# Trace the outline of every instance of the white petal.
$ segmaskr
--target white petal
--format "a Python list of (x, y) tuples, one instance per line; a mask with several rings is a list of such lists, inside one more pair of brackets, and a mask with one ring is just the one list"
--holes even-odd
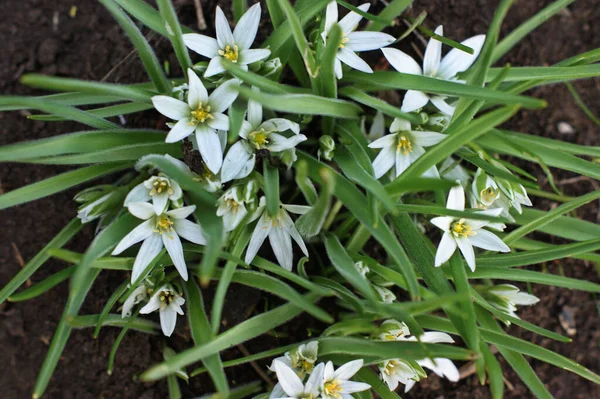
[[(247, 108), (247, 119), (250, 124), (252, 128), (258, 128), (262, 122), (263, 116), (263, 110), (261, 104), (253, 100), (249, 100)], [(254, 87), (251, 89), (256, 92), (260, 90)]]
[(151, 204), (144, 202), (135, 202), (137, 203), (132, 203), (128, 206), (128, 210), (131, 214), (140, 219), (146, 220), (154, 216), (155, 216), (154, 208)]
[(217, 40), (211, 37), (199, 34), (191, 33), (182, 35), (184, 43), (188, 48), (197, 53), (203, 56), (208, 58), (212, 58), (218, 55), (219, 46)]
[(140, 309), (140, 314), (148, 314), (153, 312), (160, 308), (161, 303), (158, 295), (160, 291), (159, 291), (155, 294), (154, 294), (146, 305)]
[[(377, 112), (370, 127), (368, 135), (367, 135), (369, 140), (375, 141), (380, 138), (382, 138), (385, 133), (385, 117), (381, 111), (377, 111)], [(375, 146), (370, 148), (376, 148)]]
[(192, 69), (188, 69), (189, 92), (188, 93), (188, 105), (192, 110), (196, 110), (201, 103), (205, 105), (208, 101), (208, 93), (205, 87), (200, 79)]
[(153, 234), (154, 226), (153, 220), (147, 220), (139, 225), (135, 228), (122, 239), (112, 252), (112, 255), (118, 255), (124, 251), (128, 248), (147, 238)]
[(239, 52), (239, 60), (238, 62), (242, 65), (248, 65), (267, 58), (270, 54), (270, 49), (246, 49)]
[(161, 240), (160, 235), (156, 234), (152, 234), (147, 238), (146, 238), (141, 246), (139, 251), (134, 262), (132, 270), (131, 283), (135, 282), (142, 274), (146, 268), (152, 261), (161, 251), (163, 246)]
[(179, 220), (174, 220), (174, 228), (177, 234), (181, 237), (193, 243), (200, 245), (206, 245), (207, 240), (201, 227), (197, 224), (185, 219)]
[(230, 148), (223, 162), (221, 173), (221, 182), (224, 183), (231, 181), (244, 167), (247, 163), (251, 161), (253, 153), (249, 152), (248, 149), (243, 141), (238, 141)]
[(227, 212), (223, 215), (223, 224), (226, 232), (234, 230), (240, 223), (247, 214), (247, 211), (244, 205), (242, 203), (235, 212), (231, 211)]
[(446, 207), (448, 209), (462, 211), (464, 211), (465, 207), (465, 195), (463, 187), (459, 184), (452, 187), (449, 192)]
[(184, 102), (171, 97), (162, 95), (152, 96), (152, 101), (154, 108), (162, 114), (173, 120), (180, 120), (186, 118), (190, 116), (190, 109), (188, 105)]
[(324, 33), (328, 33), (332, 27), (334, 23), (338, 22), (338, 10), (337, 3), (336, 1), (332, 1), (327, 4), (325, 19), (324, 32)]
[(436, 217), (430, 220), (431, 223), (442, 230), (442, 231), (446, 232), (450, 230), (450, 226), (454, 219), (452, 217), (446, 216), (439, 216), (441, 217)]
[(152, 198), (153, 208), (154, 208), (154, 212), (158, 215), (162, 214), (166, 209), (168, 201), (169, 201), (169, 197), (167, 192), (162, 192), (164, 193), (154, 195)]
[(240, 129), (238, 133), (238, 136), (242, 138), (247, 140), (248, 139), (248, 135), (254, 130), (253, 126), (247, 121), (244, 120)]
[(220, 113), (224, 112), (234, 102), (238, 95), (239, 80), (235, 79), (230, 79), (222, 84), (213, 91), (209, 97), (209, 103), (211, 107), (211, 112), (216, 113), (214, 112)]
[(395, 152), (395, 177), (397, 177), (403, 173), (410, 165), (412, 162), (411, 153), (406, 154), (406, 155), (401, 152), (403, 151), (397, 150)]
[(323, 381), (324, 363), (320, 363), (314, 367), (313, 371), (312, 371), (308, 380), (305, 387), (305, 393), (312, 394), (314, 398), (318, 397), (319, 393), (320, 385)]
[(301, 205), (285, 204), (283, 206), (288, 212), (301, 215), (305, 214), (312, 208), (309, 206)]
[(133, 307), (147, 297), (147, 293), (145, 285), (141, 284), (128, 296), (123, 305), (121, 314), (122, 318), (131, 316)]
[(195, 136), (197, 141), (198, 148), (203, 160), (208, 168), (213, 174), (217, 174), (221, 167), (223, 157), (219, 137), (213, 129), (207, 126), (200, 125), (196, 130)]
[(169, 305), (165, 308), (160, 310), (159, 315), (160, 313), (160, 319), (162, 331), (165, 336), (170, 336), (174, 330), (176, 324), (177, 314)]
[(395, 118), (392, 123), (390, 127), (390, 133), (394, 133), (402, 131), (411, 131), (412, 127), (410, 122), (406, 120), (399, 118)]
[(225, 114), (218, 112), (212, 114), (213, 118), (207, 120), (207, 124), (212, 128), (216, 130), (219, 130), (228, 131), (230, 126), (229, 122), (229, 118)]
[(455, 109), (455, 107), (450, 105), (446, 102), (444, 97), (440, 96), (432, 96), (430, 99), (433, 105), (437, 108), (443, 113), (451, 117), (454, 113)]
[[(440, 67), (441, 53), (442, 44), (438, 39), (431, 38), (429, 41), (425, 51), (423, 63), (423, 75), (432, 77), (437, 75), (437, 73)], [(443, 28), (440, 24), (436, 29), (434, 33), (440, 36), (443, 36)]]
[(180, 120), (175, 124), (166, 137), (165, 142), (172, 143), (180, 141), (192, 134), (196, 127), (195, 123), (191, 123), (191, 118), (185, 118)]
[(397, 136), (396, 134), (390, 134), (382, 137), (374, 141), (368, 145), (368, 147), (373, 148), (383, 148), (387, 147), (394, 146)]
[(455, 365), (449, 359), (441, 358), (436, 358), (432, 360), (428, 359), (418, 360), (419, 365), (431, 369), (436, 374), (441, 377), (445, 377), (451, 381), (456, 382), (459, 378), (459, 372)]
[(510, 252), (510, 248), (498, 237), (494, 234), (486, 230), (478, 230), (476, 235), (469, 237), (473, 246), (487, 250), (505, 252)]
[(402, 73), (417, 75), (422, 75), (423, 73), (420, 65), (411, 57), (405, 53), (397, 49), (393, 48), (383, 48), (382, 51), (384, 55), (393, 68)]
[(402, 112), (411, 112), (421, 108), (425, 106), (429, 101), (429, 96), (423, 92), (414, 90), (408, 90), (405, 95), (403, 101), (401, 108)]
[(364, 361), (361, 359), (357, 359), (344, 364), (339, 368), (335, 372), (335, 378), (342, 380), (348, 380), (352, 377), (362, 368)]
[(288, 233), (294, 240), (301, 249), (305, 256), (309, 256), (307, 248), (301, 236), (296, 228), (294, 223), (291, 218), (286, 212), (282, 212), (282, 223), (284, 227)]
[(286, 270), (291, 271), (293, 266), (293, 250), (290, 236), (284, 228), (278, 224), (269, 231), (269, 240), (278, 263)]
[(134, 187), (127, 195), (124, 202), (124, 206), (127, 206), (132, 203), (137, 202), (145, 202), (150, 200), (151, 198), (149, 194), (149, 190), (145, 186), (143, 182)]
[(213, 58), (212, 58), (208, 65), (208, 66), (203, 76), (206, 78), (214, 76), (219, 74), (225, 71), (225, 68), (222, 63), (223, 59), (220, 55)]
[(370, 389), (371, 387), (369, 384), (360, 382), (348, 381), (342, 381), (341, 383), (342, 391), (346, 394), (347, 394), (364, 391)]
[(230, 28), (229, 23), (226, 17), (221, 8), (217, 6), (215, 18), (215, 27), (217, 39), (219, 47), (223, 50), (227, 45), (234, 46), (235, 44), (234, 38)]
[(287, 119), (281, 118), (273, 118), (266, 121), (260, 125), (260, 128), (265, 129), (263, 130), (268, 131), (283, 132), (289, 130), (295, 134), (299, 134), (300, 128), (298, 124)]
[(240, 50), (249, 49), (254, 41), (256, 36), (259, 25), (261, 14), (261, 10), (260, 3), (256, 3), (255, 5), (249, 8), (239, 20), (233, 32), (234, 39)]
[(278, 380), (281, 386), (285, 393), (291, 397), (296, 398), (301, 396), (304, 390), (304, 385), (301, 380), (293, 370), (289, 367), (283, 363), (279, 361), (274, 361), (274, 368), (277, 375)]
[(336, 75), (337, 79), (342, 79), (343, 75), (342, 64), (341, 62), (337, 57), (334, 61), (334, 71)]
[(442, 141), (447, 136), (440, 133), (435, 132), (423, 131), (413, 131), (412, 134), (414, 142), (418, 145), (423, 147), (427, 147), (435, 145)]
[(245, 259), (245, 263), (250, 264), (258, 252), (265, 240), (268, 235), (271, 228), (271, 222), (267, 218), (266, 211), (258, 221), (254, 230), (246, 251)]
[(334, 379), (335, 375), (334, 367), (332, 362), (330, 361), (328, 361), (325, 366), (323, 375), (324, 381), (329, 381), (333, 379)]
[(348, 41), (344, 46), (355, 52), (374, 50), (384, 47), (394, 42), (395, 38), (389, 34), (377, 32), (363, 32), (353, 32), (348, 35)]
[(252, 155), (249, 161), (245, 163), (241, 170), (235, 175), (233, 179), (242, 179), (246, 177), (253, 171), (255, 166), (256, 158), (255, 154), (252, 154)]
[(384, 147), (380, 152), (374, 160), (372, 166), (374, 171), (374, 175), (376, 179), (378, 179), (390, 170), (394, 166), (396, 153), (395, 148), (391, 147)]
[(436, 252), (435, 261), (435, 267), (438, 267), (445, 263), (453, 254), (457, 248), (457, 244), (454, 238), (451, 233), (445, 232), (442, 237)]
[(474, 271), (476, 267), (475, 256), (474, 252), (473, 247), (469, 238), (461, 238), (456, 239), (457, 244), (471, 271)]
[(347, 48), (341, 48), (337, 54), (337, 59), (338, 59), (352, 68), (366, 73), (371, 73), (373, 72), (371, 68), (368, 64), (352, 51)]
[(466, 40), (460, 43), (475, 50), (473, 55), (472, 55), (458, 49), (453, 49), (442, 59), (438, 76), (443, 79), (449, 79), (453, 77), (458, 73), (467, 70), (474, 62), (478, 56), (485, 41), (485, 35), (477, 35)]
[[(339, 25), (344, 35), (348, 35), (351, 32), (355, 30), (359, 23), (362, 19), (362, 16), (352, 11), (344, 17), (339, 21)], [(370, 4), (366, 3), (357, 7), (362, 11), (366, 12), (370, 9)]]
[(189, 205), (191, 206), (187, 206), (170, 210), (166, 213), (168, 216), (174, 219), (185, 219), (195, 211), (196, 207), (195, 205)]
[(302, 142), (308, 139), (304, 134), (295, 135), (289, 138), (283, 136), (272, 132), (269, 136), (270, 143), (268, 145), (268, 149), (273, 152), (280, 152), (289, 149), (294, 148), (301, 142)]
[(425, 332), (419, 337), (420, 342), (433, 343), (455, 343), (454, 339), (448, 334), (443, 332), (433, 331)]
[(188, 273), (183, 253), (183, 250), (181, 242), (176, 232), (166, 232), (161, 235), (163, 243), (173, 262), (175, 267), (178, 271), (182, 278), (186, 281), (188, 280)]

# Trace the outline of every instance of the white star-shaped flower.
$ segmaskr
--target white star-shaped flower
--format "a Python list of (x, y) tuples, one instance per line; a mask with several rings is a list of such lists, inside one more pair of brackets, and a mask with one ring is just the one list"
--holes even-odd
[(188, 69), (189, 89), (187, 103), (169, 96), (160, 95), (152, 97), (153, 106), (162, 114), (173, 120), (177, 121), (167, 136), (166, 142), (170, 143), (180, 141), (194, 133), (199, 151), (209, 170), (214, 174), (218, 173), (222, 165), (223, 153), (217, 130), (229, 131), (229, 118), (224, 113), (238, 96), (239, 81), (232, 79), (223, 83), (209, 95), (201, 80), (192, 69)]
[[(343, 75), (342, 68), (342, 62), (354, 69), (371, 74), (373, 71), (369, 65), (355, 53), (360, 52), (379, 49), (388, 45), (395, 41), (394, 37), (388, 34), (379, 32), (354, 32), (363, 17), (352, 10), (338, 22), (338, 9), (336, 1), (331, 1), (328, 5), (326, 11), (324, 31), (321, 36), (325, 42), (329, 33), (334, 24), (337, 22), (342, 32), (342, 37), (340, 47), (337, 53), (334, 67), (337, 78), (341, 79)], [(362, 11), (366, 12), (370, 8), (370, 4), (366, 3), (357, 7)]]
[(525, 292), (520, 292), (519, 288), (510, 284), (503, 284), (492, 287), (486, 293), (495, 297), (493, 300), (489, 300), (490, 304), (502, 311), (514, 317), (518, 317), (516, 313), (517, 305), (522, 305), (529, 306), (539, 302), (539, 298)]
[(157, 290), (156, 292), (149, 301), (140, 311), (141, 314), (148, 314), (153, 312), (159, 310), (160, 319), (162, 331), (165, 336), (170, 336), (174, 330), (176, 324), (177, 314), (183, 315), (184, 313), (181, 307), (185, 302), (184, 298), (179, 295), (171, 286), (166, 285)]
[(256, 37), (261, 15), (261, 4), (257, 3), (248, 9), (238, 22), (232, 33), (229, 23), (221, 8), (217, 6), (215, 19), (216, 39), (204, 35), (192, 33), (183, 35), (184, 44), (193, 51), (203, 56), (211, 59), (203, 77), (210, 77), (226, 71), (221, 62), (225, 59), (237, 64), (247, 70), (248, 65), (266, 58), (271, 54), (269, 49), (250, 49)]
[(206, 245), (206, 239), (200, 225), (185, 219), (195, 211), (195, 205), (174, 209), (157, 215), (152, 204), (140, 202), (130, 204), (128, 209), (131, 214), (140, 219), (145, 220), (122, 239), (113, 251), (111, 255), (118, 255), (128, 248), (142, 241), (142, 244), (134, 262), (131, 279), (134, 283), (148, 265), (161, 251), (165, 247), (174, 265), (184, 280), (188, 280), (188, 273), (183, 253), (180, 237), (199, 245)]
[(134, 187), (129, 193), (125, 199), (124, 204), (126, 206), (136, 202), (146, 202), (152, 200), (154, 208), (156, 214), (160, 214), (166, 210), (169, 201), (176, 201), (182, 198), (182, 191), (178, 183), (161, 173), (157, 176), (153, 176), (150, 178)]
[[(453, 48), (445, 57), (441, 58), (442, 42), (431, 37), (426, 48), (422, 68), (413, 58), (398, 49), (390, 48), (381, 49), (393, 68), (402, 73), (427, 76), (444, 80), (455, 80), (457, 74), (466, 70), (474, 63), (480, 52), (485, 40), (485, 35), (477, 35), (460, 43), (473, 49), (474, 54), (469, 54), (461, 50)], [(445, 97), (438, 95), (432, 95), (416, 90), (407, 90), (402, 105), (401, 110), (405, 112), (412, 112), (425, 106), (429, 101), (441, 111), (449, 116), (453, 114), (455, 108), (445, 103)], [(443, 26), (438, 26), (434, 33), (443, 37)]]
[(348, 399), (352, 398), (352, 393), (365, 391), (371, 388), (371, 385), (365, 383), (352, 381), (350, 380), (360, 369), (363, 365), (363, 359), (358, 359), (347, 363), (335, 370), (332, 362), (330, 361), (326, 363), (323, 373), (323, 380), (321, 388), (321, 394), (324, 399)]
[[(490, 225), (490, 221), (469, 219), (458, 219), (448, 216), (432, 218), (430, 222), (444, 232), (436, 253), (435, 262), (435, 266), (439, 267), (449, 259), (458, 246), (470, 269), (474, 271), (476, 267), (475, 256), (473, 247), (476, 247), (491, 251), (510, 252), (510, 248), (499, 238), (494, 234), (482, 228)], [(450, 190), (447, 202), (446, 208), (453, 210), (464, 211), (465, 207), (465, 194), (462, 185), (457, 185)], [(498, 216), (502, 210), (499, 208), (482, 211), (480, 213), (493, 216)]]
[(322, 363), (315, 367), (305, 385), (293, 369), (286, 364), (278, 360), (274, 360), (272, 368), (276, 373), (279, 382), (278, 389), (274, 389), (269, 399), (315, 399), (319, 397), (320, 393), (320, 387), (323, 377), (324, 364)]
[(234, 230), (241, 222), (248, 213), (245, 205), (240, 193), (242, 187), (232, 187), (225, 192), (217, 201), (218, 206), (217, 211), (217, 216), (223, 217), (223, 224), (226, 232)]
[[(230, 148), (223, 162), (221, 177), (223, 183), (236, 179), (240, 179), (249, 175), (255, 166), (256, 158), (255, 152), (259, 150), (267, 150), (273, 153), (277, 153), (292, 149), (301, 142), (307, 139), (305, 135), (299, 134), (300, 128), (298, 124), (283, 118), (274, 118), (263, 121), (262, 107), (260, 103), (250, 100), (248, 104), (247, 121), (243, 121), (239, 134), (241, 139)], [(288, 138), (279, 132), (292, 131), (292, 136)]]
[[(437, 144), (447, 136), (441, 133), (426, 131), (413, 130), (409, 121), (395, 118), (390, 128), (390, 134), (384, 136), (376, 140), (369, 144), (369, 148), (381, 148), (381, 150), (373, 162), (373, 166), (375, 178), (379, 178), (392, 169), (394, 169), (393, 177), (397, 177), (401, 174), (413, 163), (425, 153), (425, 147), (429, 147)], [(439, 178), (439, 175), (435, 166), (422, 175), (428, 177)]]

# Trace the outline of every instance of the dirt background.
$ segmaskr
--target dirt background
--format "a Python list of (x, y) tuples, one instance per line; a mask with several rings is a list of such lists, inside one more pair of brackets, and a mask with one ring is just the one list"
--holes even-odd
[[(113, 82), (136, 82), (145, 80), (139, 61), (130, 55), (131, 47), (123, 33), (102, 6), (93, 0), (3, 0), (0, 9), (0, 90), (3, 94), (36, 94), (32, 90), (19, 86), (18, 79), (25, 71)], [(122, 341), (112, 376), (106, 374), (107, 356), (119, 330), (105, 328), (97, 340), (92, 339), (90, 330), (74, 331), (44, 397), (65, 399), (110, 398), (160, 399), (168, 396), (165, 380), (148, 385), (137, 381), (135, 377), (149, 365), (158, 361), (165, 341), (161, 338), (132, 332)], [(23, 303), (0, 305), (0, 387), (4, 399), (30, 398), (35, 379), (62, 311), (68, 288), (63, 284), (38, 299)], [(538, 306), (520, 311), (521, 317), (558, 333), (566, 333), (559, 320), (559, 314), (573, 313), (577, 331), (571, 344), (561, 344), (513, 328), (512, 333), (570, 357), (596, 372), (600, 371), (600, 360), (597, 297), (586, 293), (536, 285), (533, 292), (542, 300)], [(0, 285), (5, 285), (19, 269), (19, 256), (28, 262), (75, 214), (76, 208), (72, 198), (76, 190), (70, 191), (2, 212), (0, 235)], [(528, 37), (503, 60), (515, 66), (550, 65), (569, 56), (600, 47), (600, 8), (595, 0), (579, 0)], [(599, 130), (577, 106), (564, 85), (535, 89), (529, 94), (549, 100), (549, 107), (541, 111), (523, 111), (507, 125), (512, 129), (588, 145), (600, 145)], [(458, 40), (486, 31), (498, 0), (419, 0), (411, 11), (415, 16), (424, 10), (428, 12), (426, 24), (431, 29), (443, 22), (446, 35)], [(24, 112), (0, 113), (0, 144), (52, 136), (82, 129), (79, 125), (44, 123), (26, 120)], [(600, 388), (570, 373), (532, 360), (532, 365), (556, 398), (600, 398)], [(432, 376), (415, 387), (407, 397), (432, 398), (488, 398), (490, 393), (471, 376), (455, 384)], [(67, 170), (61, 167), (2, 164), (0, 171), (0, 188), (6, 192)], [(98, 279), (82, 310), (83, 314), (98, 313), (109, 296), (122, 280), (122, 274), (106, 272)], [(224, 316), (230, 326), (243, 319), (256, 303), (248, 304), (249, 293), (236, 286), (228, 295), (228, 313)], [(504, 34), (551, 1), (520, 0), (511, 10), (503, 27)], [(568, 276), (599, 281), (593, 266), (570, 260), (545, 265), (553, 272), (561, 272)], [(571, 173), (559, 173), (554, 177), (568, 195), (579, 195), (597, 188), (597, 182), (573, 177)], [(575, 83), (583, 99), (596, 114), (600, 113), (599, 78)], [(182, 386), (185, 399), (213, 391), (211, 380), (201, 376)], [(232, 386), (261, 378), (249, 365), (226, 369)], [(247, 342), (247, 350), (253, 353), (282, 344), (289, 339), (284, 332), (275, 337), (269, 336)], [(525, 398), (531, 395), (513, 372), (507, 372), (508, 398)], [(196, 16), (192, 0), (175, 1), (181, 18), (188, 26), (196, 27)], [(146, 113), (127, 119), (127, 126), (154, 126), (158, 121), (158, 115)], [(88, 228), (68, 245), (69, 249), (83, 251), (92, 238), (92, 229)], [(49, 261), (32, 280), (37, 281), (63, 268), (61, 262)], [(168, 342), (178, 351), (190, 345), (189, 337), (179, 324), (178, 337)], [(169, 53), (167, 42), (154, 35), (149, 37), (163, 61)], [(584, 208), (578, 215), (595, 222), (599, 205), (595, 203)], [(202, 0), (210, 33), (215, 2)], [(296, 339), (305, 339), (309, 333), (299, 321), (291, 325), (290, 331), (296, 331)], [(557, 125), (564, 121), (573, 127), (573, 133), (560, 134)], [(539, 168), (529, 166), (528, 170), (546, 184), (545, 176)], [(238, 348), (224, 354), (224, 360), (241, 356)], [(230, 14), (229, 1), (220, 1), (220, 5)], [(76, 17), (68, 16), (72, 6), (78, 7)], [(549, 208), (555, 204), (536, 200), (540, 206)], [(397, 35), (405, 29), (399, 26), (392, 33)], [(177, 62), (171, 55), (171, 66)], [(419, 48), (424, 48), (412, 35)]]

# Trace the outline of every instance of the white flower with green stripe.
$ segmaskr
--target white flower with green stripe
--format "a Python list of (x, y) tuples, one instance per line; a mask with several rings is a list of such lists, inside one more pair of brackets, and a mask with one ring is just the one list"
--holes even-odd
[(184, 313), (181, 307), (185, 302), (185, 299), (169, 285), (165, 285), (156, 291), (147, 304), (139, 310), (141, 314), (149, 314), (159, 309), (160, 322), (162, 331), (165, 336), (170, 336), (174, 330), (176, 325), (177, 315), (183, 315)]

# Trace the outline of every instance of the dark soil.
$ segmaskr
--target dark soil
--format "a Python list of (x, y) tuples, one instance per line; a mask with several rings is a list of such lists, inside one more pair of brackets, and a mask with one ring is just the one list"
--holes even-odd
[[(94, 0), (2, 0), (0, 17), (0, 93), (5, 94), (35, 94), (32, 90), (19, 86), (18, 79), (25, 71), (113, 82), (135, 82), (145, 80), (139, 61), (130, 55), (131, 45), (108, 13)], [(167, 398), (165, 381), (147, 384), (136, 381), (136, 376), (149, 365), (160, 360), (164, 338), (129, 332), (119, 350), (113, 375), (106, 374), (108, 354), (119, 330), (105, 328), (96, 341), (92, 339), (90, 330), (74, 331), (60, 361), (46, 394), (47, 398), (145, 398)], [(65, 283), (39, 298), (28, 302), (0, 306), (0, 362), (3, 366), (0, 381), (3, 399), (30, 398), (35, 379), (62, 311), (68, 291)], [(520, 311), (521, 318), (560, 333), (566, 333), (559, 320), (560, 313), (574, 314), (576, 331), (571, 344), (557, 343), (512, 327), (512, 333), (570, 357), (595, 371), (600, 371), (600, 360), (597, 297), (586, 293), (535, 285), (532, 290), (541, 300), (540, 305)], [(0, 285), (6, 284), (19, 269), (19, 255), (27, 262), (75, 215), (74, 189), (39, 201), (19, 206), (2, 213)], [(504, 61), (516, 65), (549, 65), (568, 57), (600, 46), (600, 11), (595, 0), (580, 0), (531, 35), (515, 48)], [(541, 111), (522, 111), (508, 126), (513, 129), (587, 145), (600, 145), (599, 130), (577, 106), (564, 86), (549, 86), (534, 90), (528, 94), (548, 100), (550, 107)], [(423, 0), (416, 2), (413, 14), (428, 11), (427, 26), (432, 28), (443, 22), (446, 35), (458, 40), (486, 30), (498, 1), (487, 0)], [(0, 113), (0, 144), (52, 136), (83, 129), (75, 124), (34, 122), (24, 118), (26, 112)], [(533, 360), (534, 369), (557, 398), (600, 398), (600, 388), (570, 373)], [(488, 398), (490, 393), (471, 376), (456, 384), (432, 376), (415, 387), (409, 396), (428, 398)], [(67, 170), (61, 167), (3, 164), (0, 175), (1, 190), (7, 191), (44, 179)], [(226, 319), (228, 327), (244, 319), (257, 304), (258, 296), (238, 286), (229, 292)], [(102, 273), (82, 309), (83, 314), (98, 313), (106, 300), (124, 277), (119, 273)], [(521, 0), (510, 11), (503, 29), (504, 34), (551, 1)], [(567, 276), (599, 281), (593, 267), (573, 259), (545, 265), (553, 272), (562, 272)], [(561, 172), (555, 174), (559, 187), (572, 196), (592, 191), (598, 182), (587, 180), (572, 180), (573, 174)], [(596, 114), (600, 112), (599, 79), (575, 83), (583, 99)], [(227, 368), (228, 378), (233, 386), (260, 378), (250, 366)], [(184, 397), (190, 398), (214, 390), (208, 377), (199, 376), (184, 387)], [(285, 334), (257, 339), (246, 344), (247, 350), (254, 353), (286, 342)], [(511, 388), (506, 397), (515, 398), (531, 397), (526, 388), (514, 373), (508, 371), (506, 379)], [(176, 1), (182, 20), (191, 27), (196, 25), (193, 1)], [(126, 119), (128, 126), (156, 126), (160, 119), (153, 112)], [(83, 252), (93, 236), (93, 230), (89, 227), (66, 247)], [(61, 262), (48, 261), (32, 280), (37, 281), (65, 267)], [(189, 334), (179, 329), (177, 338), (168, 341), (178, 351), (190, 345)], [(599, 206), (591, 204), (578, 214), (588, 220), (596, 221)], [(151, 42), (163, 57), (168, 53), (168, 43), (152, 35)], [(291, 323), (296, 339), (305, 339), (308, 334), (305, 324)], [(208, 24), (212, 25), (214, 1), (202, 1)], [(557, 122), (567, 122), (575, 129), (573, 134), (559, 134)], [(529, 166), (528, 170), (546, 184), (545, 176), (540, 168)], [(224, 360), (240, 356), (239, 348), (223, 353)], [(69, 17), (70, 6), (77, 6), (76, 17)], [(537, 200), (537, 204), (549, 208), (556, 204)], [(213, 294), (209, 290), (203, 294), (208, 302)], [(170, 64), (177, 62), (171, 55)]]

